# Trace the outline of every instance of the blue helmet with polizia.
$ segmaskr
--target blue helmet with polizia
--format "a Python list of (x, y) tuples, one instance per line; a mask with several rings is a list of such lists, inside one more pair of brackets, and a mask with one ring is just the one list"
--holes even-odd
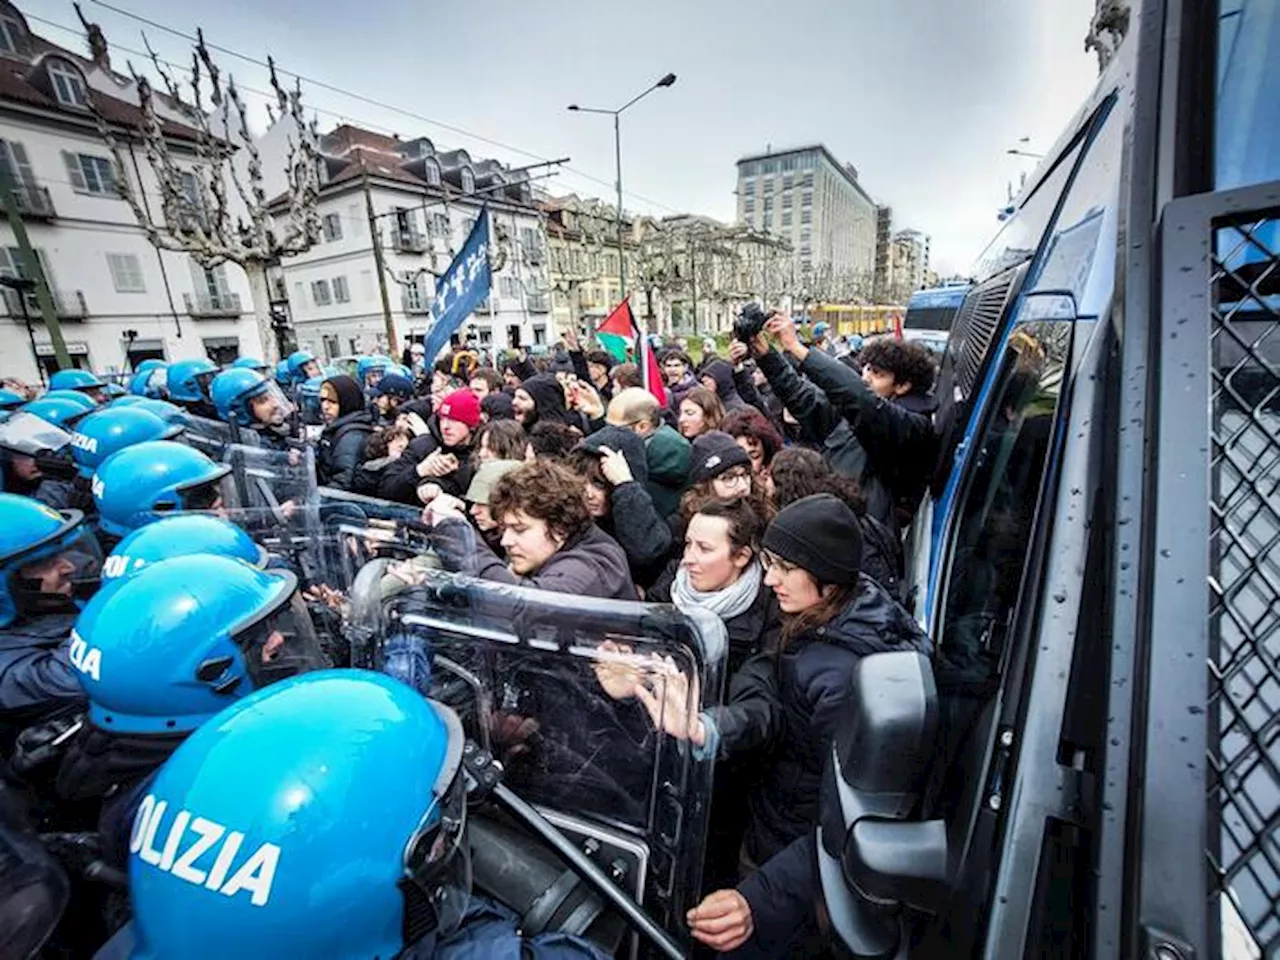
[(215, 463), (201, 452), (177, 442), (160, 440), (137, 444), (115, 453), (101, 464), (92, 481), (93, 494), (99, 513), (99, 525), (105, 533), (121, 537), (171, 512), (182, 511), (201, 511), (215, 509), (221, 501), (221, 480), (232, 470), (229, 465)]
[(50, 378), (49, 385), (50, 390), (72, 390), (82, 392), (91, 397), (98, 402), (104, 402), (107, 398), (106, 388), (108, 384), (90, 370), (72, 368), (54, 372)]
[(210, 388), (210, 396), (220, 419), (235, 422), (243, 427), (252, 427), (255, 423), (270, 426), (282, 426), (293, 413), (293, 408), (277, 384), (256, 370), (239, 368), (224, 371), (215, 377)]
[(168, 423), (184, 426), (188, 423), (188, 414), (180, 407), (165, 400), (148, 398), (137, 398), (133, 406), (148, 411)]
[(135, 407), (112, 408), (94, 412), (78, 422), (71, 439), (72, 453), (79, 475), (90, 479), (104, 460), (118, 451), (142, 442), (172, 439), (183, 431), (180, 425), (167, 423), (149, 411)]
[(233, 702), (279, 680), (329, 665), (321, 650), (293, 572), (260, 570), (238, 559), (213, 555), (188, 555), (147, 565), (123, 582), (99, 593), (85, 608), (75, 625), (71, 641), (86, 653), (76, 663), (89, 704), (89, 718), (99, 728), (125, 734), (168, 734), (192, 732)]
[(167, 369), (167, 388), (170, 399), (183, 403), (196, 403), (208, 399), (207, 384), (218, 372), (218, 368), (209, 358), (197, 358), (173, 362)]
[(269, 559), (267, 553), (239, 526), (214, 516), (199, 514), (187, 514), (166, 517), (132, 532), (119, 543), (104, 560), (102, 575), (104, 587), (114, 587), (128, 580), (145, 568), (175, 558), (196, 555), (212, 555), (241, 560), (259, 569), (264, 569)]
[(5, 389), (0, 389), (0, 411), (9, 411), (21, 406), (27, 402), (26, 398), (20, 394), (14, 391)]
[(250, 369), (266, 375), (270, 368), (268, 364), (258, 358), (254, 357), (243, 356), (238, 358), (232, 362), (231, 369)]
[[(433, 933), (456, 930), (470, 897), (462, 729), (454, 712), (388, 677), (368, 671), (331, 670), (290, 679), (239, 701), (191, 736), (169, 759), (142, 800), (131, 835), (129, 872), (136, 960), (278, 957), (283, 944), (293, 956), (319, 958), (393, 958)], [(217, 828), (221, 837), (197, 873), (177, 870), (163, 851), (191, 846), (195, 817)]]
[(8, 627), (19, 619), (36, 617), (44, 614), (72, 612), (97, 589), (102, 566), (102, 554), (95, 537), (78, 510), (57, 511), (27, 497), (0, 493), (0, 627)]
[[(73, 428), (77, 421), (95, 410), (96, 406), (86, 396), (80, 402), (64, 397), (53, 397), (46, 395), (27, 403), (21, 409), (54, 425), (67, 429)], [(86, 401), (89, 405), (85, 406)]]
[(289, 373), (290, 385), (297, 385), (321, 373), (320, 365), (317, 359), (309, 350), (297, 350), (287, 358), (287, 368)]

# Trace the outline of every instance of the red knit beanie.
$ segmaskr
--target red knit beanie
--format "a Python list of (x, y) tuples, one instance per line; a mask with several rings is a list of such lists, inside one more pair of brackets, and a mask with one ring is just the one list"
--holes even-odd
[(436, 414), (442, 419), (446, 418), (454, 420), (464, 424), (471, 429), (478, 427), (481, 421), (481, 411), (479, 398), (469, 389), (464, 388), (455, 391), (444, 397), (439, 406)]

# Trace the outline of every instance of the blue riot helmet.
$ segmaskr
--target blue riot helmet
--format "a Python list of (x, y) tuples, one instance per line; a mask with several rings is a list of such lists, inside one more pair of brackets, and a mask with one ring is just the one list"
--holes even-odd
[(279, 680), (327, 666), (293, 572), (260, 570), (238, 559), (211, 555), (188, 555), (145, 566), (126, 581), (99, 594), (86, 607), (76, 624), (71, 643), (85, 652), (77, 664), (89, 703), (89, 717), (98, 728), (126, 734), (189, 733), (234, 701)]
[(44, 614), (72, 612), (97, 589), (102, 566), (101, 549), (79, 510), (56, 511), (30, 498), (0, 492), (0, 628), (8, 627), (19, 619), (36, 617)]
[(287, 365), (291, 385), (296, 385), (321, 373), (320, 365), (316, 358), (311, 352), (304, 350), (297, 350), (287, 358)]
[[(96, 406), (87, 398), (83, 398), (79, 401), (63, 397), (53, 397), (46, 395), (24, 405), (21, 409), (50, 423), (68, 430), (79, 420), (95, 410)], [(89, 407), (84, 406), (83, 402), (89, 402)]]
[[(0, 427), (0, 459), (5, 463), (5, 478), (29, 484), (37, 484), (41, 478), (49, 475), (69, 480), (75, 473), (71, 452), (72, 434), (53, 423), (29, 412), (24, 408), (11, 414)], [(20, 476), (11, 477), (11, 471), (16, 471)]]
[(185, 426), (188, 421), (188, 415), (184, 410), (176, 405), (160, 399), (138, 398), (137, 402), (133, 405), (152, 413), (167, 423)]
[(17, 392), (5, 389), (0, 389), (0, 410), (6, 411), (15, 409), (27, 402), (26, 398)]
[(153, 370), (167, 367), (167, 362), (157, 358), (150, 358), (142, 361), (134, 367), (135, 373), (149, 372)]
[(232, 369), (220, 373), (214, 380), (210, 388), (210, 396), (220, 419), (233, 421), (243, 427), (258, 425), (279, 427), (285, 424), (293, 412), (293, 408), (277, 384), (256, 370), (246, 369)]
[[(333, 669), (287, 680), (237, 702), (186, 740), (162, 767), (140, 804), (130, 840), (129, 873), (136, 960), (237, 958), (241, 960), (273, 960), (282, 954), (313, 958), (393, 958), (434, 930), (449, 932), (458, 926), (470, 893), (462, 729), (454, 712), (390, 678), (371, 672)], [(178, 869), (165, 851), (186, 850), (218, 833), (197, 875)]]
[(825, 322), (820, 321), (815, 323), (812, 329), (812, 336), (815, 341), (826, 337), (830, 329), (829, 325)]
[(112, 409), (117, 409), (135, 405), (142, 402), (145, 398), (130, 393), (126, 393), (112, 399), (109, 404)]
[(50, 390), (72, 390), (84, 393), (98, 403), (105, 402), (107, 395), (106, 391), (107, 383), (90, 370), (73, 369), (55, 371), (50, 378), (49, 385)]
[(245, 356), (246, 357), (239, 357), (231, 363), (231, 369), (251, 369), (266, 375), (270, 368), (265, 362), (257, 358)]
[(289, 370), (289, 366), (288, 359), (283, 359), (276, 364), (274, 371), (274, 377), (278, 385), (286, 389), (292, 385), (292, 379)]
[(362, 389), (366, 389), (375, 386), (392, 363), (388, 357), (380, 355), (360, 357), (357, 363), (356, 378)]
[[(139, 368), (130, 382), (129, 392), (137, 396), (155, 399), (165, 399), (169, 396), (168, 389), (168, 365), (159, 361), (145, 361)], [(156, 364), (148, 368), (147, 364)]]
[(404, 377), (408, 379), (412, 382), (414, 378), (414, 375), (409, 367), (398, 363), (393, 362), (387, 368), (384, 375), (396, 374)]
[(123, 539), (103, 561), (103, 585), (113, 587), (130, 579), (145, 568), (173, 558), (197, 555), (221, 556), (244, 561), (259, 569), (265, 568), (269, 559), (267, 553), (241, 528), (230, 522), (213, 516), (200, 514), (187, 514), (167, 517), (136, 530)]
[(100, 528), (108, 534), (121, 537), (171, 512), (215, 510), (221, 503), (220, 481), (232, 470), (229, 465), (215, 463), (201, 452), (173, 441), (160, 440), (137, 444), (113, 454), (101, 464), (92, 481), (93, 494), (98, 510)]
[(167, 386), (170, 399), (182, 403), (197, 403), (208, 399), (207, 392), (202, 388), (202, 384), (217, 374), (218, 368), (208, 357), (177, 361), (167, 368)]
[(172, 439), (182, 432), (182, 426), (167, 423), (149, 411), (135, 407), (113, 408), (94, 412), (77, 423), (71, 442), (73, 458), (80, 476), (90, 479), (105, 459), (116, 452), (132, 445), (148, 441)]
[(298, 388), (297, 396), (302, 423), (313, 426), (323, 424), (323, 419), (320, 407), (320, 395), (321, 387), (328, 377), (326, 373), (305, 380)]
[(107, 396), (107, 402), (112, 402), (130, 395), (128, 391), (120, 384), (116, 382), (109, 382), (104, 389)]

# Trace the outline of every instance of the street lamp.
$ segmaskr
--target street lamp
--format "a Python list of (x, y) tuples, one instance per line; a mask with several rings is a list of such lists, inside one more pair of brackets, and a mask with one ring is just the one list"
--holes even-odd
[(1006, 150), (1007, 155), (1021, 156), (1040, 160), (1044, 158), (1043, 154), (1034, 153), (1011, 148)]
[(617, 203), (616, 226), (619, 260), (620, 296), (626, 297), (626, 275), (625, 256), (623, 244), (623, 197), (621, 173), (620, 126), (620, 115), (630, 107), (656, 89), (671, 87), (677, 80), (675, 73), (668, 73), (651, 86), (617, 109), (605, 109), (588, 107), (572, 104), (567, 107), (569, 111), (611, 115), (614, 120)]

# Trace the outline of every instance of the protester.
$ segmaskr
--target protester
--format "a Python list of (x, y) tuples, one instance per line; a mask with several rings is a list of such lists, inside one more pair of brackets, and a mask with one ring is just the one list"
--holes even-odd
[(513, 420), (492, 421), (480, 427), (475, 436), (475, 453), (477, 461), (481, 464), (496, 460), (521, 461), (525, 459), (527, 440), (526, 434), (522, 426)]
[(365, 447), (373, 430), (372, 418), (366, 409), (364, 395), (358, 383), (351, 376), (339, 375), (325, 379), (320, 390), (320, 408), (325, 425), (317, 445), (317, 474), (321, 484), (344, 490), (352, 489), (356, 471), (364, 457)]
[(442, 398), (434, 415), (424, 424), (419, 423), (417, 436), (411, 441), (402, 458), (387, 467), (384, 488), (389, 499), (408, 504), (422, 503), (423, 487), (434, 487), (453, 496), (461, 496), (469, 485), (472, 472), (471, 459), (473, 434), (480, 424), (479, 403), (474, 393), (464, 388), (453, 392)]
[(550, 421), (540, 421), (528, 433), (528, 441), (523, 455), (526, 460), (562, 460), (567, 457), (581, 439), (579, 431), (565, 423)]
[(578, 429), (585, 434), (585, 423), (581, 415), (569, 409), (564, 389), (554, 374), (539, 374), (523, 382), (515, 392), (513, 403), (516, 418), (528, 432), (539, 422), (559, 422)]
[(414, 386), (410, 379), (398, 373), (388, 373), (382, 377), (372, 389), (373, 403), (379, 423), (386, 424), (394, 422), (399, 412), (401, 405), (412, 399)]
[(512, 396), (505, 392), (491, 392), (481, 400), (482, 419), (486, 422), (492, 422), (506, 420), (514, 420), (514, 406)]
[(807, 436), (823, 445), (824, 454), (837, 472), (856, 478), (867, 498), (869, 513), (896, 533), (910, 522), (936, 464), (936, 440), (930, 419), (937, 403), (930, 393), (935, 375), (933, 361), (922, 347), (883, 337), (862, 350), (863, 373), (861, 378), (843, 362), (801, 344), (791, 318), (775, 315), (765, 327), (799, 366), (795, 367), (758, 337), (750, 347), (778, 397), (801, 424)]
[(402, 425), (376, 431), (367, 440), (363, 462), (356, 471), (351, 489), (360, 494), (388, 499), (384, 483), (386, 468), (401, 458), (413, 437), (410, 430)]
[(581, 479), (559, 464), (538, 459), (511, 472), (498, 481), (490, 494), (490, 514), (502, 527), (501, 545), (506, 553), (506, 562), (473, 536), (463, 517), (460, 501), (442, 497), (432, 504), (428, 511), (437, 531), (438, 549), (449, 568), (488, 580), (583, 596), (634, 600), (637, 596), (623, 549), (593, 524), (588, 512)]
[(627, 388), (643, 388), (644, 384), (637, 364), (629, 362), (616, 365), (613, 369), (611, 375), (614, 396)]
[(692, 371), (692, 361), (682, 349), (668, 349), (662, 351), (658, 358), (669, 400), (669, 406), (674, 416), (678, 413), (681, 401), (688, 392), (699, 385)]
[(503, 379), (497, 371), (488, 367), (478, 367), (471, 375), (469, 382), (469, 387), (481, 401), (485, 400), (489, 395), (501, 392), (503, 385)]
[(687, 392), (680, 404), (677, 422), (680, 434), (691, 442), (706, 433), (719, 429), (725, 415), (724, 408), (715, 392), (704, 387), (695, 387)]
[(728, 361), (716, 358), (704, 366), (700, 371), (699, 380), (706, 389), (714, 391), (727, 414), (748, 406), (739, 393), (734, 378), (734, 370)]
[(642, 388), (628, 388), (617, 395), (610, 403), (606, 419), (610, 425), (629, 429), (644, 440), (648, 479), (644, 483), (660, 516), (668, 517), (678, 509), (680, 498), (688, 484), (691, 443), (661, 420), (661, 408), (657, 398)]
[(583, 478), (588, 511), (598, 526), (617, 541), (626, 553), (634, 583), (643, 588), (649, 586), (658, 576), (672, 548), (672, 531), (657, 510), (645, 486), (647, 471), (645, 443), (636, 433), (621, 427), (609, 426), (585, 439), (570, 460), (569, 466)]
[(468, 512), (476, 528), (490, 550), (500, 557), (506, 556), (501, 546), (502, 530), (490, 511), (490, 502), (493, 488), (500, 479), (523, 465), (523, 461), (519, 459), (495, 459), (483, 461), (475, 473), (464, 497), (468, 505)]
[(783, 446), (782, 436), (764, 414), (751, 406), (728, 414), (721, 425), (723, 431), (733, 437), (750, 457), (753, 471), (757, 476), (768, 472), (771, 462)]

